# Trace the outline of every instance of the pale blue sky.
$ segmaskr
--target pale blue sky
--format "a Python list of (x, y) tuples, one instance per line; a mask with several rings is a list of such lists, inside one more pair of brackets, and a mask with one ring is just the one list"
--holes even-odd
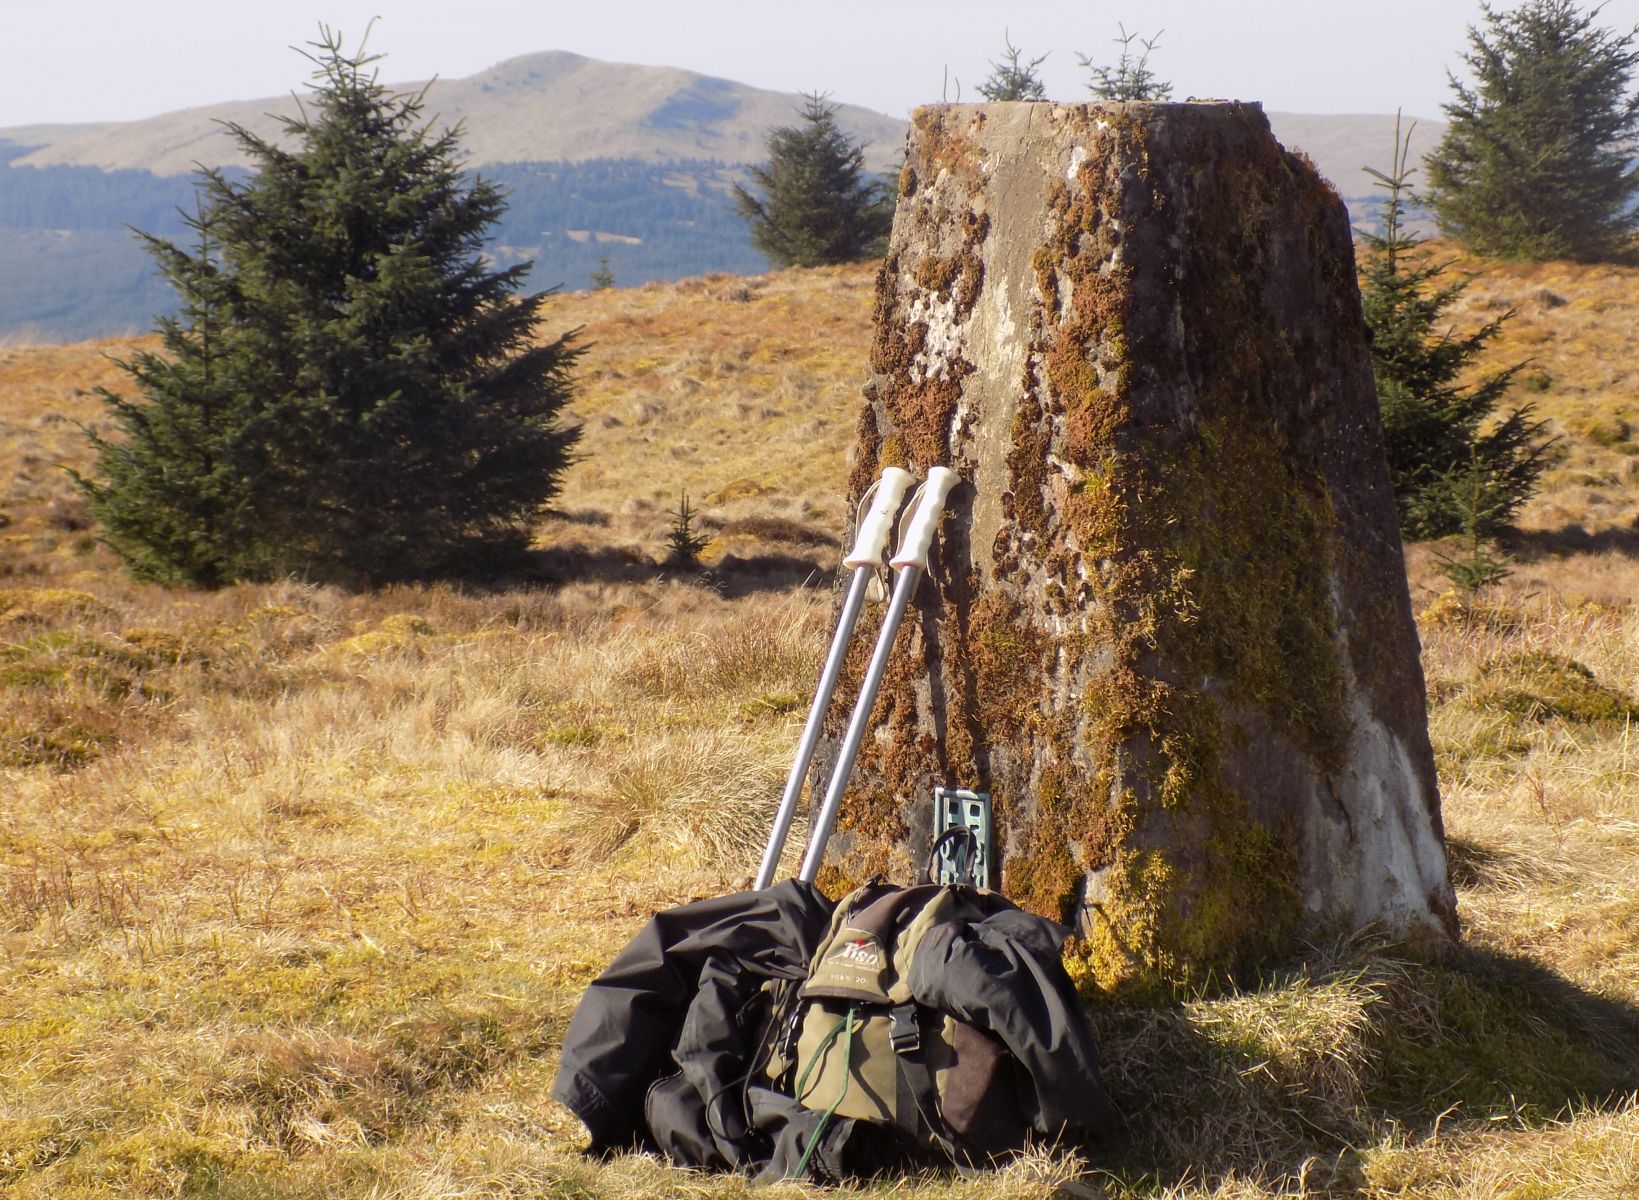
[[(969, 0), (817, 0), (802, 4), (739, 0), (285, 0), (0, 0), (0, 125), (131, 119), (189, 106), (288, 93), (305, 83), (307, 66), (287, 47), (311, 39), (320, 18), (354, 36), (379, 14), (372, 47), (389, 55), (382, 69), (387, 80), (466, 76), (513, 55), (558, 48), (613, 61), (679, 66), (772, 89), (829, 91), (835, 98), (903, 117), (913, 105), (939, 99), (946, 68), (969, 100), (1001, 50), (1004, 25), (1027, 54), (1051, 53), (1042, 71), (1053, 99), (1083, 99), (1087, 74), (1077, 64), (1077, 50), (1110, 62), (1118, 20), (1146, 35), (1164, 29), (1153, 63), (1179, 94), (1260, 100), (1271, 110), (1305, 112), (1393, 112), (1435, 117), (1448, 94), (1444, 69), (1458, 66), (1466, 26), (1479, 20), (1479, 4), (1468, 0), (1117, 0), (1111, 3), (1016, 0), (1007, 4)], [(1639, 22), (1639, 0), (1608, 0), (1601, 22), (1626, 29)]]

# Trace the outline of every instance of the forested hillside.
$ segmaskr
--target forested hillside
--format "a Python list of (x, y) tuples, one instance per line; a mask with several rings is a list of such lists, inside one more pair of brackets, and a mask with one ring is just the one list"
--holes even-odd
[(504, 261), (534, 260), (532, 287), (583, 288), (604, 255), (619, 286), (712, 273), (762, 273), (768, 264), (752, 247), (746, 225), (729, 202), (732, 168), (722, 163), (706, 161), (655, 163), (632, 160), (594, 160), (582, 163), (538, 162), (495, 164), (482, 168), (480, 174), (500, 184), (509, 194), (509, 210), (500, 222), (493, 251)]
[[(170, 238), (181, 232), (180, 211), (193, 205), (194, 177), (80, 166), (10, 167), (28, 148), (0, 142), (0, 333), (40, 340), (67, 341), (145, 330), (174, 303), (133, 231), (139, 229)], [(607, 159), (582, 162), (530, 162), (487, 165), (478, 172), (507, 190), (511, 207), (499, 225), (491, 252), (505, 265), (533, 259), (530, 288), (584, 289), (604, 256), (619, 286), (714, 272), (757, 273), (767, 269), (728, 200), (732, 168), (714, 161), (651, 162)]]

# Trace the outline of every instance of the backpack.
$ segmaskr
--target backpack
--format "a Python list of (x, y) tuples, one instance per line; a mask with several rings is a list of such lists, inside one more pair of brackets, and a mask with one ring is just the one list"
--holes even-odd
[(1064, 927), (1021, 911), (998, 894), (966, 885), (899, 887), (870, 883), (835, 904), (802, 880), (711, 899), (658, 913), (586, 990), (565, 1033), (552, 1093), (586, 1124), (594, 1154), (642, 1147), (683, 1167), (744, 1171), (761, 1179), (792, 1177), (837, 1181), (926, 1166), (966, 1166), (1021, 1148), (1033, 1139), (1102, 1134), (1113, 1121), (1101, 1087), (1092, 1029), (1061, 963)]
[(1093, 1034), (1059, 958), (1064, 930), (1021, 911), (998, 894), (963, 885), (892, 886), (872, 882), (840, 900), (805, 978), (776, 1002), (765, 1071), (771, 1085), (820, 1117), (792, 1174), (814, 1175), (810, 1159), (833, 1121), (873, 1126), (893, 1140), (908, 1162), (966, 1167), (1021, 1150), (1036, 1136), (1096, 1132), (1109, 1117), (1100, 1082)]

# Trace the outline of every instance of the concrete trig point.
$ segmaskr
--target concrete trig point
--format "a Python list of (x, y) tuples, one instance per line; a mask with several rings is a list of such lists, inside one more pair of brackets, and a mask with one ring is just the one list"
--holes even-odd
[(856, 500), (883, 465), (953, 465), (969, 484), (953, 494), (939, 549), (885, 686), (823, 880), (836, 887), (880, 872), (909, 879), (926, 846), (932, 788), (942, 784), (992, 793), (1001, 890), (1026, 907), (1079, 925), (1086, 967), (1101, 984), (1197, 984), (1292, 950), (1305, 934), (1375, 923), (1398, 935), (1455, 932), (1420, 666), (1343, 203), (1309, 163), (1278, 145), (1259, 106), (1244, 103), (1006, 104), (930, 106), (915, 113), (890, 249), (879, 281), (875, 341), (851, 489)]

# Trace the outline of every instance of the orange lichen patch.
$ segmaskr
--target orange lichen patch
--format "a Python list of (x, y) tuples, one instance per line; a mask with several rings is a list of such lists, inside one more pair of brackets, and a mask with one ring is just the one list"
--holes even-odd
[[(904, 324), (889, 321), (880, 331), (872, 349), (871, 366), (878, 374), (899, 380), (888, 409), (894, 413), (893, 430), (903, 448), (910, 464), (923, 471), (944, 461), (950, 423), (962, 391), (962, 382), (972, 371), (972, 365), (959, 357), (950, 357), (930, 366), (929, 329), (925, 319)], [(890, 257), (883, 273), (884, 277), (897, 268), (897, 259)]]
[(921, 225), (949, 230), (949, 235), (911, 251), (892, 252), (877, 280), (876, 335), (871, 352), (871, 369), (893, 392), (878, 399), (909, 462), (921, 470), (948, 460), (950, 428), (964, 381), (974, 369), (960, 347), (961, 332), (978, 297), (983, 279), (982, 250), (990, 225), (980, 199), (983, 179), (977, 164), (977, 149), (966, 132), (939, 110), (924, 109), (917, 112), (918, 139), (901, 179), (900, 203)]
[(1026, 383), (1014, 418), (1006, 461), (1009, 472), (1009, 488), (1003, 510), (1006, 521), (996, 553), (998, 572), (1005, 578), (1013, 575), (1018, 564), (1020, 533), (1042, 538), (1048, 534), (1047, 481), (1052, 440), (1050, 424), (1046, 421), (1033, 376), (1026, 372)]
[(883, 467), (901, 464), (882, 461), (882, 441), (878, 431), (878, 424), (874, 405), (866, 404), (861, 407), (856, 428), (856, 445), (848, 477), (848, 492), (850, 496), (863, 497)]

